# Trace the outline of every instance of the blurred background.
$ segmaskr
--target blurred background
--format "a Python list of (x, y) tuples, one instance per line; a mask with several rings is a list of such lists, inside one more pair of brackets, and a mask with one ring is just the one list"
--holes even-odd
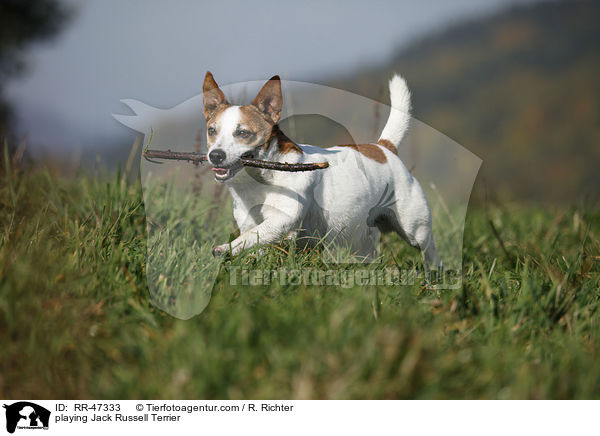
[(406, 77), (413, 96), (413, 116), (460, 143), (483, 160), (473, 200), (489, 195), (508, 200), (557, 204), (596, 200), (600, 191), (600, 49), (600, 3), (592, 1), (470, 0), (415, 2), (404, 1), (246, 2), (241, 1), (203, 2), (116, 1), (4, 0), (0, 4), (0, 135), (34, 163), (47, 163), (67, 173), (74, 168), (84, 169), (98, 160), (113, 168), (124, 164), (137, 134), (116, 122), (110, 114), (127, 112), (118, 100), (130, 97), (160, 108), (168, 108), (200, 93), (205, 72), (211, 70), (220, 84), (265, 79), (277, 73), (284, 79), (334, 86), (388, 104), (387, 81), (394, 71)]

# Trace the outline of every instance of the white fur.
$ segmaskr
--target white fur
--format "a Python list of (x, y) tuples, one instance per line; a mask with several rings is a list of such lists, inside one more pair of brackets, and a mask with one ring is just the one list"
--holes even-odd
[(219, 127), (217, 135), (214, 143), (219, 144), (218, 148), (223, 150), (226, 154), (227, 158), (222, 164), (226, 166), (232, 164), (239, 156), (241, 154), (233, 134), (239, 123), (241, 116), (241, 112), (238, 106), (231, 106), (224, 110), (219, 119)]
[(410, 93), (404, 79), (398, 75), (394, 75), (389, 83), (391, 106), (390, 114), (387, 122), (382, 132), (380, 139), (384, 139), (388, 140), (397, 146), (404, 136), (408, 128), (410, 117)]
[[(324, 237), (326, 242), (348, 247), (359, 256), (369, 258), (376, 254), (376, 243), (380, 230), (374, 225), (373, 212), (381, 210), (392, 218), (393, 229), (411, 245), (421, 249), (428, 265), (437, 268), (440, 264), (433, 239), (431, 214), (425, 195), (418, 182), (410, 173), (396, 154), (379, 145), (387, 159), (386, 163), (379, 163), (349, 147), (322, 148), (310, 145), (301, 145), (303, 154), (294, 152), (280, 153), (276, 144), (272, 144), (259, 158), (267, 160), (293, 163), (330, 162), (328, 169), (305, 172), (283, 172), (248, 168), (225, 182), (233, 198), (234, 216), (241, 233), (231, 244), (224, 244), (215, 248), (215, 253), (223, 253), (231, 249), (233, 254), (257, 244), (273, 243), (295, 235), (301, 243), (312, 244), (315, 240), (314, 236)], [(381, 138), (391, 141), (397, 148), (407, 129), (409, 120), (410, 96), (404, 80), (396, 75), (390, 82), (392, 109)], [(382, 200), (388, 197), (387, 208), (382, 208)]]

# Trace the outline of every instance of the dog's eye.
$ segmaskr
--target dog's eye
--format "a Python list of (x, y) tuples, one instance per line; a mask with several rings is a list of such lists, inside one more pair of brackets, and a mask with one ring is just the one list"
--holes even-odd
[(252, 133), (250, 131), (246, 130), (240, 130), (237, 132), (237, 136), (242, 138), (246, 138), (250, 137)]
[(209, 127), (207, 131), (208, 135), (210, 136), (214, 136), (216, 133), (216, 129), (212, 127)]

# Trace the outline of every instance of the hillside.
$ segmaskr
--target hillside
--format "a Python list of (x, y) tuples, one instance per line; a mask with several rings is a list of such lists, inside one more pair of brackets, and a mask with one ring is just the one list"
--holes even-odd
[(478, 180), (479, 189), (485, 182), (490, 192), (514, 199), (549, 202), (568, 202), (591, 196), (597, 198), (600, 191), (600, 174), (597, 169), (600, 158), (600, 25), (600, 2), (544, 2), (518, 7), (478, 21), (465, 22), (419, 41), (395, 56), (386, 64), (331, 81), (327, 84), (386, 102), (386, 82), (394, 71), (405, 75), (413, 94), (414, 116), (452, 138), (481, 157), (484, 162)]

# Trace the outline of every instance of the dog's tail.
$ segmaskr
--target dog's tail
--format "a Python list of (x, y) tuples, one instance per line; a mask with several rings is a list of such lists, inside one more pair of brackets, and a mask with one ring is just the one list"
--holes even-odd
[(404, 79), (396, 73), (392, 78), (389, 83), (391, 105), (390, 114), (387, 122), (377, 143), (397, 154), (397, 149), (408, 128), (410, 117), (410, 93)]

